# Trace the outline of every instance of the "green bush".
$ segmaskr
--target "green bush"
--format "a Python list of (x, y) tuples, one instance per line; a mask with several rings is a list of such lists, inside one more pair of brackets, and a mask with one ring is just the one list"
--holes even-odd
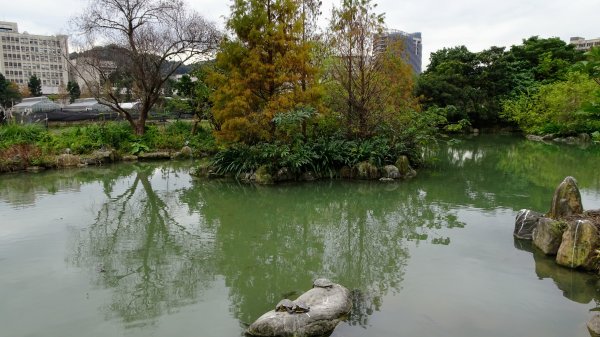
[(50, 151), (61, 151), (66, 148), (70, 148), (72, 152), (81, 154), (88, 153), (101, 148), (113, 148), (119, 150), (127, 148), (134, 137), (131, 129), (128, 123), (124, 122), (108, 122), (106, 123), (91, 124), (82, 126), (67, 127), (52, 134), (51, 138), (41, 143), (40, 145)]
[(75, 154), (85, 154), (103, 148), (112, 148), (123, 153), (127, 153), (161, 149), (180, 149), (186, 144), (199, 151), (211, 153), (216, 152), (215, 142), (211, 132), (203, 128), (199, 128), (195, 136), (191, 135), (192, 124), (183, 120), (165, 125), (148, 125), (145, 134), (141, 137), (135, 136), (128, 122), (115, 122), (97, 123), (80, 126), (72, 126), (46, 130), (43, 126), (36, 124), (10, 124), (0, 126), (0, 149), (22, 144), (29, 144), (38, 146), (45, 153), (49, 154), (62, 152), (68, 148)]
[(16, 124), (8, 123), (10, 124), (0, 125), (0, 148), (7, 148), (13, 145), (26, 144), (34, 144), (48, 136), (48, 132), (42, 125), (36, 124)]
[(406, 150), (407, 147), (392, 143), (390, 139), (377, 137), (363, 140), (349, 140), (337, 137), (322, 137), (314, 140), (304, 141), (298, 140), (291, 144), (279, 142), (271, 143), (260, 143), (255, 145), (235, 144), (218, 152), (213, 158), (212, 165), (219, 174), (232, 174), (237, 175), (244, 172), (251, 172), (262, 166), (266, 166), (273, 172), (284, 167), (297, 174), (308, 171), (313, 171), (318, 174), (332, 176), (339, 169), (344, 166), (353, 166), (361, 162), (367, 161), (378, 167), (394, 163), (400, 155), (409, 154)]
[(550, 133), (564, 135), (570, 135), (584, 132), (589, 133), (599, 130), (600, 122), (600, 116), (589, 109), (589, 104), (595, 102), (598, 89), (597, 84), (586, 75), (575, 72), (569, 74), (566, 80), (540, 86), (509, 100), (504, 101), (502, 116), (516, 123), (524, 132), (532, 134), (546, 134)]

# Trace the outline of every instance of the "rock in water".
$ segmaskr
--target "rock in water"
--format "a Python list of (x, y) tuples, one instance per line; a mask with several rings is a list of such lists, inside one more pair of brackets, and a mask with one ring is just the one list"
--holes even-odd
[(557, 188), (554, 194), (550, 211), (548, 216), (553, 219), (559, 219), (576, 214), (580, 214), (583, 212), (583, 208), (581, 200), (581, 196), (575, 178), (568, 176), (563, 181)]
[(398, 179), (402, 177), (397, 167), (393, 165), (388, 165), (384, 166), (382, 171), (383, 173), (383, 178), (396, 179)]
[(560, 265), (572, 268), (582, 268), (588, 270), (597, 270), (597, 261), (595, 261), (596, 254), (596, 250), (600, 245), (600, 240), (598, 230), (594, 224), (588, 220), (577, 220), (576, 222), (568, 224), (567, 228), (562, 237), (562, 241), (556, 257), (556, 262)]
[(534, 245), (540, 249), (545, 255), (556, 255), (560, 246), (562, 240), (562, 236), (566, 226), (565, 223), (547, 218), (540, 218), (532, 235)]
[(532, 240), (532, 234), (537, 225), (538, 221), (543, 215), (543, 214), (533, 211), (525, 209), (521, 209), (518, 213), (516, 217), (515, 224), (515, 228), (513, 234), (514, 237), (519, 239)]
[(286, 311), (278, 311), (272, 310), (264, 314), (251, 324), (246, 333), (252, 336), (319, 336), (324, 335), (330, 332), (336, 327), (339, 322), (345, 318), (352, 308), (352, 304), (349, 290), (341, 285), (333, 283), (331, 287), (314, 287), (298, 297), (294, 302), (300, 302), (311, 308), (308, 312), (297, 312), (289, 313)]
[(592, 337), (600, 337), (600, 315), (595, 315), (588, 321), (587, 326), (589, 332)]
[(410, 166), (410, 162), (407, 156), (403, 155), (397, 159), (395, 165), (398, 169), (400, 174), (403, 178), (413, 178), (418, 173)]
[(357, 178), (366, 180), (370, 180), (379, 179), (380, 175), (379, 171), (376, 166), (366, 161), (361, 162), (356, 165), (357, 170)]

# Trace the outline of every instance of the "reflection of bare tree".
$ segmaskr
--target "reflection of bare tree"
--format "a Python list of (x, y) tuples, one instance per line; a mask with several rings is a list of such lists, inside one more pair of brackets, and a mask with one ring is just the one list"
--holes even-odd
[(169, 190), (168, 186), (158, 187), (152, 186), (153, 178), (162, 173), (161, 185), (178, 174), (169, 169), (154, 170), (153, 166), (141, 166), (136, 166), (136, 173), (105, 186), (106, 200), (98, 211), (95, 223), (85, 232), (75, 233), (76, 248), (70, 259), (73, 264), (94, 270), (94, 282), (101, 286), (114, 289), (112, 303), (108, 305), (109, 314), (116, 314), (126, 322), (153, 319), (172, 309), (194, 302), (202, 288), (214, 278), (213, 250), (212, 243), (202, 239), (203, 228), (183, 225), (176, 220), (178, 198), (179, 190)]
[(463, 226), (445, 205), (431, 203), (426, 194), (413, 187), (403, 186), (395, 190), (385, 191), (380, 184), (350, 184), (339, 182), (328, 184), (279, 186), (263, 188), (225, 183), (201, 181), (182, 194), (182, 200), (192, 211), (201, 213), (207, 221), (216, 227), (216, 253), (219, 273), (224, 275), (230, 291), (231, 310), (241, 322), (250, 322), (285, 297), (293, 298), (309, 288), (313, 278), (326, 276), (352, 289), (355, 301), (354, 310), (350, 318), (352, 324), (368, 325), (368, 316), (380, 308), (382, 297), (390, 291), (398, 291), (401, 287), (405, 265), (408, 258), (407, 240), (423, 240), (431, 242), (436, 238), (436, 229)]

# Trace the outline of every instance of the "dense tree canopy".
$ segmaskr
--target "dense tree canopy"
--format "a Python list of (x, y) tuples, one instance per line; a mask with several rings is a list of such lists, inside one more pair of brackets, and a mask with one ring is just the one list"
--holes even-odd
[(217, 88), (212, 95), (214, 118), (221, 127), (218, 136), (224, 140), (251, 143), (274, 138), (275, 126), (272, 120), (276, 114), (288, 111), (299, 105), (316, 105), (320, 94), (315, 76), (317, 70), (310, 61), (312, 45), (306, 37), (308, 33), (304, 2), (293, 0), (235, 0), (232, 6), (232, 11), (226, 26), (233, 34), (232, 38), (223, 42), (216, 61), (217, 71), (213, 72), (209, 78), (209, 83)]
[(449, 123), (455, 123), (464, 119), (476, 126), (491, 126), (503, 122), (500, 116), (502, 109), (502, 101), (526, 91), (532, 87), (557, 81), (564, 79), (571, 66), (582, 59), (582, 53), (557, 38), (542, 39), (535, 36), (523, 40), (523, 44), (514, 46), (507, 50), (502, 47), (493, 47), (478, 53), (471, 52), (464, 46), (448, 48), (432, 53), (430, 65), (418, 80), (418, 94), (423, 96), (428, 107), (435, 106), (443, 108)]

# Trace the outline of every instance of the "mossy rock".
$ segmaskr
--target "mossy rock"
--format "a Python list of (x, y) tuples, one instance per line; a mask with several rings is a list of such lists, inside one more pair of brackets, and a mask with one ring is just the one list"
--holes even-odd
[(417, 172), (411, 167), (410, 162), (407, 156), (403, 155), (396, 160), (395, 166), (397, 167), (401, 177), (406, 178), (412, 178), (412, 177), (416, 176)]
[(600, 315), (596, 314), (588, 321), (587, 326), (590, 336), (595, 337), (600, 337)]
[(201, 161), (200, 163), (190, 170), (190, 175), (197, 177), (207, 177), (211, 174), (212, 168), (210, 161)]
[(357, 178), (367, 180), (372, 180), (379, 179), (380, 177), (380, 173), (377, 167), (374, 165), (370, 163), (365, 161), (360, 163), (356, 166), (357, 172)]
[(540, 218), (532, 235), (534, 245), (547, 255), (556, 255), (562, 241), (562, 235), (566, 227), (566, 223), (547, 218)]
[(171, 159), (171, 155), (169, 152), (165, 151), (159, 151), (155, 152), (143, 152), (139, 154), (138, 155), (138, 160), (142, 161), (163, 160), (167, 160)]
[(89, 165), (100, 165), (112, 163), (116, 162), (120, 159), (118, 154), (116, 150), (113, 149), (109, 150), (97, 150), (86, 156), (82, 157), (82, 162)]
[(597, 227), (590, 220), (578, 220), (575, 222), (569, 223), (562, 236), (562, 241), (556, 257), (556, 262), (560, 265), (571, 268), (580, 268), (588, 270), (597, 270), (597, 250), (600, 246), (600, 239)]
[(343, 179), (352, 179), (354, 176), (355, 170), (348, 166), (343, 166), (339, 171), (339, 176)]
[(61, 168), (62, 167), (75, 167), (79, 165), (81, 161), (79, 156), (70, 154), (62, 154), (56, 157), (56, 163), (57, 167)]
[(560, 219), (569, 216), (583, 213), (583, 209), (580, 192), (578, 188), (576, 180), (572, 177), (568, 176), (561, 183), (554, 192), (551, 208), (548, 216), (553, 219)]
[(270, 172), (269, 168), (265, 165), (263, 165), (258, 168), (255, 172), (255, 182), (258, 184), (265, 185), (269, 185), (274, 183), (273, 175)]

